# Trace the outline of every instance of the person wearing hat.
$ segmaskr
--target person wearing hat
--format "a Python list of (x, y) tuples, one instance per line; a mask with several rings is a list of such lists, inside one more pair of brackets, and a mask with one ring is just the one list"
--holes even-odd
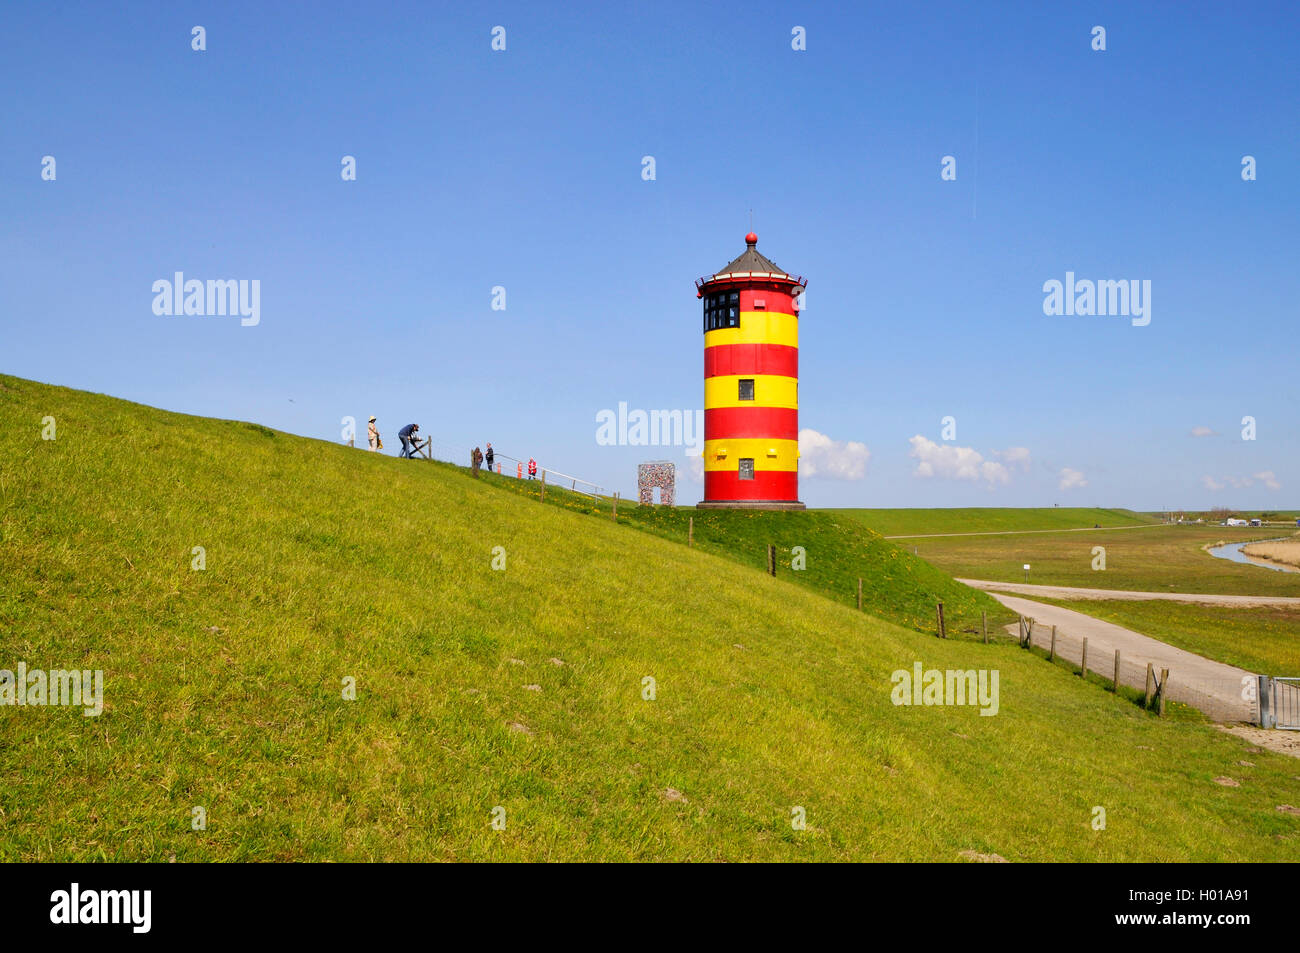
[(368, 425), (368, 442), (370, 451), (377, 451), (382, 449), (382, 443), (376, 425), (376, 416), (370, 415)]
[(407, 425), (399, 430), (399, 437), (403, 448), (398, 457), (414, 458), (415, 451), (418, 447), (418, 438), (416, 435), (419, 429), (419, 425), (414, 423)]

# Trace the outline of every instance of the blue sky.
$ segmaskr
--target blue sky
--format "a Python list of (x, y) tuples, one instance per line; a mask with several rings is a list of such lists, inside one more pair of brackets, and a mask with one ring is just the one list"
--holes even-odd
[[(598, 446), (595, 416), (604, 408), (701, 408), (702, 325), (692, 283), (741, 252), (751, 209), (761, 251), (810, 283), (801, 325), (801, 425), (829, 438), (806, 458), (800, 496), (815, 506), (1081, 505), (1282, 508), (1300, 506), (1300, 387), (1296, 281), (1300, 247), (1300, 8), (1293, 4), (749, 4), (460, 5), (9, 4), (0, 15), (0, 69), (5, 91), (0, 176), (0, 371), (201, 415), (243, 419), (337, 441), (342, 417), (377, 414), (391, 453), (397, 427), (414, 420), (442, 446), (494, 446), (630, 494), (637, 462), (664, 457), (681, 463), (679, 501), (700, 498), (684, 448)], [(154, 315), (152, 283), (179, 270), (189, 278), (259, 280), (261, 319)], [(1078, 278), (1151, 281), (1151, 319), (1043, 314), (1043, 283)], [(940, 180), (942, 156), (956, 157), (956, 181)], [(356, 157), (356, 181), (340, 178), (342, 156)], [(206, 28), (206, 51), (190, 49), (193, 26)], [(1242, 181), (1244, 155), (1256, 157), (1257, 180)], [(492, 310), (492, 287), (506, 288), (506, 310)], [(1242, 417), (1256, 418), (1256, 440), (1242, 440)], [(490, 49), (496, 25), (506, 28), (506, 50)], [(1092, 50), (1095, 25), (1106, 28), (1106, 51)], [(642, 156), (655, 157), (655, 180), (642, 179)], [(792, 50), (793, 27), (806, 29), (806, 50)], [(45, 155), (56, 159), (56, 180), (41, 178)], [(952, 415), (956, 439), (943, 440), (941, 418)]]

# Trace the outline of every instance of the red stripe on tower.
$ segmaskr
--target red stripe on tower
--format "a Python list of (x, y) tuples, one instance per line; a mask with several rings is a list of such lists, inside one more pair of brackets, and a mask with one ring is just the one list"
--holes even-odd
[(758, 471), (753, 480), (742, 480), (736, 471), (706, 471), (704, 476), (705, 492), (705, 501), (715, 500), (753, 503), (790, 500), (798, 500), (798, 476), (796, 471)]
[(798, 378), (798, 347), (774, 344), (739, 343), (708, 346), (704, 351), (704, 377), (736, 375), (777, 375)]
[(791, 408), (754, 407), (723, 407), (705, 410), (705, 434), (711, 439), (740, 438), (766, 438), (798, 440), (798, 410)]

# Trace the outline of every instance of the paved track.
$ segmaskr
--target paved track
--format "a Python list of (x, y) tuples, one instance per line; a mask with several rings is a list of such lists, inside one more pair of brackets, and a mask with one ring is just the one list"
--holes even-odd
[(993, 593), (1006, 592), (1060, 599), (1119, 600), (1133, 601), (1144, 600), (1162, 600), (1212, 605), (1239, 606), (1300, 606), (1300, 597), (1225, 595), (1132, 591), (1040, 585), (1023, 583), (965, 579), (957, 579), (966, 585)]
[[(1254, 693), (1255, 673), (1208, 659), (1115, 624), (1094, 618), (1079, 612), (993, 591), (992, 597), (1024, 617), (1034, 619), (1032, 642), (1036, 647), (1050, 648), (1052, 627), (1056, 627), (1056, 655), (1080, 666), (1086, 637), (1088, 669), (1109, 678), (1113, 677), (1116, 650), (1121, 653), (1120, 682), (1140, 690), (1144, 689), (1148, 662), (1154, 667), (1157, 679), (1164, 668), (1171, 672), (1167, 698), (1189, 704), (1221, 722), (1256, 722), (1258, 715)], [(1017, 626), (1008, 627), (1014, 635)]]

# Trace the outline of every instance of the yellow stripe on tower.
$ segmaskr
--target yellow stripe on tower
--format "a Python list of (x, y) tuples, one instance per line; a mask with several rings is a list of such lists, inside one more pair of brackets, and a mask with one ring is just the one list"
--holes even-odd
[(736, 472), (741, 458), (754, 459), (755, 472), (774, 471), (796, 471), (798, 467), (798, 440), (780, 440), (764, 438), (706, 439), (704, 446), (705, 471), (719, 471)]
[(779, 312), (759, 311), (741, 311), (739, 328), (724, 328), (705, 332), (705, 347), (732, 344), (774, 344), (798, 347), (798, 320), (796, 316)]
[[(705, 378), (704, 409), (747, 407), (797, 409), (797, 378), (783, 376), (761, 375), (730, 375)], [(754, 380), (754, 400), (739, 400), (739, 383), (741, 379)]]

